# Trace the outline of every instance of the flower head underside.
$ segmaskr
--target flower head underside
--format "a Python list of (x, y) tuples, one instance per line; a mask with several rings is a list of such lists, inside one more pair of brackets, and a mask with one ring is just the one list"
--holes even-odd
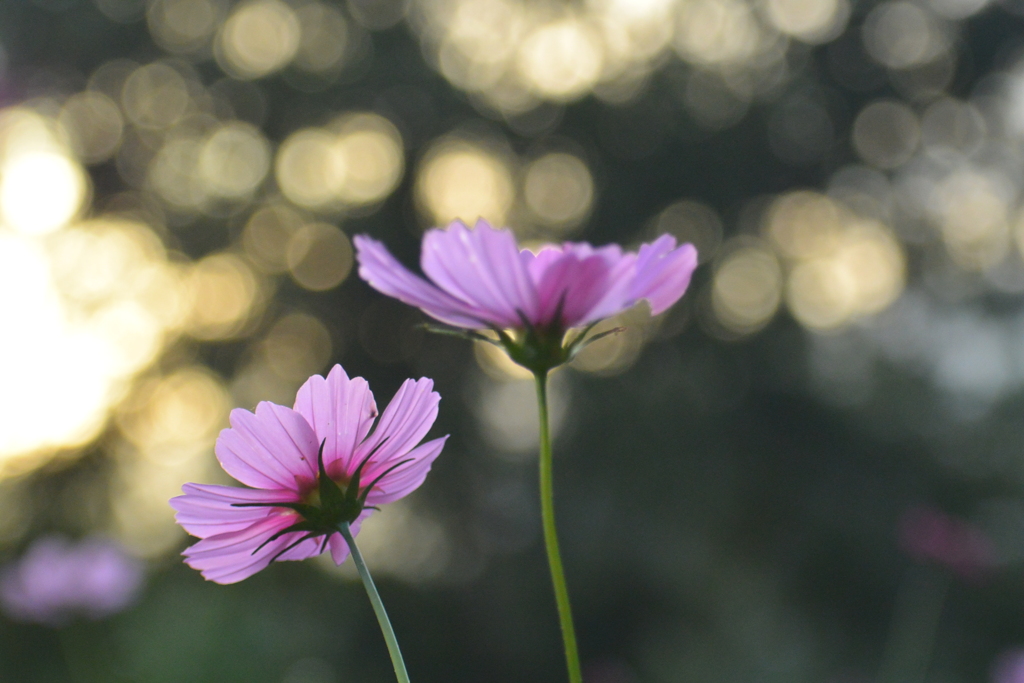
[(378, 413), (368, 386), (362, 378), (349, 379), (341, 367), (336, 365), (327, 377), (313, 376), (300, 389), (293, 409), (263, 401), (253, 413), (239, 409), (231, 412), (231, 428), (222, 431), (215, 450), (224, 471), (250, 488), (186, 483), (183, 495), (171, 500), (178, 522), (191, 534), (202, 539), (184, 552), (186, 562), (210, 580), (225, 584), (240, 581), (277, 560), (301, 560), (330, 549), (335, 562), (341, 565), (349, 551), (337, 528), (348, 523), (355, 535), (362, 521), (381, 505), (399, 499), (419, 487), (448, 437), (419, 443), (435, 421), (439, 399), (429, 379), (407, 380), (375, 423)]

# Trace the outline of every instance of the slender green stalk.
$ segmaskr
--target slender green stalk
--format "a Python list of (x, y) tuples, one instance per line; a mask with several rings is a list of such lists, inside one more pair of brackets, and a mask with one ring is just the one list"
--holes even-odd
[(952, 581), (952, 575), (943, 568), (928, 566), (913, 566), (907, 572), (897, 592), (889, 638), (884, 653), (879, 679), (880, 683), (924, 683), (927, 678), (946, 597)]
[(349, 547), (352, 557), (376, 615), (390, 654), (398, 683), (410, 683), (410, 681), (395, 634), (388, 617), (382, 601), (379, 595), (366, 565), (350, 531), (349, 523), (344, 522), (338, 528)]
[(535, 376), (539, 414), (540, 436), (540, 491), (544, 539), (557, 606), (570, 683), (583, 683), (570, 602), (558, 542), (554, 514), (552, 453), (547, 396), (547, 372), (536, 372)]

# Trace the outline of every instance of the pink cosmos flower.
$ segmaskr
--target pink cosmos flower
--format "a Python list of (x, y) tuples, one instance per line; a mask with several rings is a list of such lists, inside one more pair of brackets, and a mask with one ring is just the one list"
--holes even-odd
[(314, 375), (299, 389), (293, 409), (262, 401), (254, 413), (238, 408), (230, 413), (231, 428), (221, 431), (214, 450), (225, 472), (250, 488), (186, 483), (183, 495), (171, 500), (179, 524), (201, 540), (184, 551), (187, 565), (199, 570), (206, 579), (223, 584), (235, 583), (265, 568), (275, 560), (302, 560), (322, 553), (329, 546), (334, 561), (340, 565), (350, 552), (337, 528), (349, 522), (353, 535), (375, 506), (401, 499), (421, 485), (448, 436), (418, 445), (436, 420), (440, 398), (427, 378), (405, 381), (373, 427), (378, 414), (372, 393), (363, 377), (350, 379), (340, 365), (335, 365), (326, 378)]
[(76, 614), (97, 619), (117, 613), (134, 602), (143, 584), (143, 567), (139, 561), (127, 555), (120, 545), (108, 539), (92, 537), (75, 543), (61, 536), (46, 536), (36, 540), (19, 560), (0, 570), (0, 604), (8, 615), (15, 619), (51, 625), (60, 625)]
[(570, 328), (584, 326), (621, 312), (642, 299), (648, 300), (653, 314), (661, 313), (683, 296), (697, 263), (697, 251), (690, 243), (677, 247), (673, 236), (665, 235), (633, 252), (625, 252), (616, 244), (593, 248), (590, 244), (568, 242), (558, 246), (546, 246), (536, 255), (528, 250), (520, 250), (511, 231), (495, 229), (481, 218), (473, 230), (457, 220), (446, 229), (430, 229), (423, 239), (421, 266), (429, 281), (417, 276), (400, 264), (381, 243), (362, 235), (355, 237), (360, 276), (378, 291), (417, 307), (436, 320), (461, 328), (535, 328), (563, 332)]
[(992, 683), (1024, 683), (1024, 650), (1017, 649), (1005, 652), (997, 658), (993, 665), (991, 679)]
[(997, 564), (996, 551), (992, 542), (980, 529), (967, 522), (950, 516), (932, 507), (920, 506), (907, 510), (901, 517), (898, 524), (899, 541), (903, 551), (916, 560), (940, 564), (964, 579), (977, 579)]

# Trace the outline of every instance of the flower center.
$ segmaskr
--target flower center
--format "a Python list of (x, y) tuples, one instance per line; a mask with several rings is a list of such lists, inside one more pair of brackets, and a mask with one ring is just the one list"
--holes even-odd
[(545, 375), (554, 368), (570, 361), (584, 348), (591, 343), (610, 334), (615, 334), (623, 330), (619, 328), (588, 336), (598, 321), (593, 322), (586, 326), (574, 337), (568, 338), (567, 331), (561, 322), (562, 317), (561, 312), (564, 301), (563, 295), (553, 319), (549, 324), (542, 326), (532, 324), (523, 312), (518, 311), (524, 327), (513, 335), (497, 327), (492, 330), (498, 337), (496, 344), (502, 347), (513, 361), (539, 376)]
[(360, 479), (366, 465), (388, 439), (381, 440), (359, 464), (347, 482), (338, 483), (327, 475), (323, 458), (326, 439), (321, 442), (318, 455), (318, 473), (317, 484), (301, 497), (299, 502), (235, 503), (235, 507), (279, 507), (289, 509), (297, 513), (301, 520), (273, 534), (254, 550), (254, 554), (271, 542), (289, 533), (305, 532), (300, 538), (287, 546), (273, 557), (271, 562), (304, 541), (323, 536), (322, 553), (331, 535), (339, 532), (342, 525), (354, 522), (366, 508), (377, 509), (366, 505), (366, 500), (371, 490), (389, 473), (411, 460), (403, 460), (387, 468), (368, 485), (361, 488)]

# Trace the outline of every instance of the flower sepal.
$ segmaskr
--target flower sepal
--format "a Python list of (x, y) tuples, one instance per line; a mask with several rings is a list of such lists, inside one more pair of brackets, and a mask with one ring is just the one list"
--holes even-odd
[(498, 336), (498, 345), (502, 347), (513, 362), (527, 369), (535, 375), (546, 375), (550, 370), (569, 361), (568, 347), (563, 347), (562, 342), (564, 331), (557, 329), (539, 329), (529, 325), (526, 329), (512, 334), (504, 330), (495, 329), (494, 331)]
[(565, 348), (567, 357), (567, 362), (571, 362), (582, 351), (591, 344), (606, 337), (616, 335), (625, 331), (625, 327), (620, 326), (607, 330), (601, 332), (588, 337), (589, 333), (598, 322), (589, 325), (585, 328), (568, 343)]
[[(556, 322), (543, 327), (534, 326), (524, 315), (520, 314), (524, 329), (508, 331), (493, 326), (490, 330), (496, 338), (474, 331), (424, 323), (421, 327), (429, 332), (475, 341), (485, 342), (503, 348), (512, 361), (536, 375), (544, 375), (560, 365), (570, 362), (589, 345), (599, 340), (625, 331), (625, 327), (617, 327), (588, 336), (591, 331), (600, 321), (591, 322), (574, 336), (567, 340), (567, 331)], [(555, 320), (559, 320), (560, 316), (556, 315)]]
[(389, 467), (365, 487), (361, 487), (360, 482), (364, 467), (387, 440), (386, 437), (361, 461), (344, 487), (329, 477), (326, 471), (323, 455), (326, 439), (322, 440), (318, 453), (318, 486), (308, 494), (303, 502), (291, 502), (283, 501), (252, 503), (234, 503), (232, 507), (283, 507), (294, 511), (301, 517), (300, 521), (280, 530), (263, 541), (252, 553), (254, 555), (269, 543), (288, 533), (305, 532), (300, 538), (284, 548), (271, 560), (276, 559), (304, 541), (321, 536), (325, 548), (329, 538), (340, 530), (340, 526), (351, 524), (356, 521), (365, 509), (378, 509), (366, 504), (367, 497), (375, 485), (389, 473), (410, 460), (403, 460)]

